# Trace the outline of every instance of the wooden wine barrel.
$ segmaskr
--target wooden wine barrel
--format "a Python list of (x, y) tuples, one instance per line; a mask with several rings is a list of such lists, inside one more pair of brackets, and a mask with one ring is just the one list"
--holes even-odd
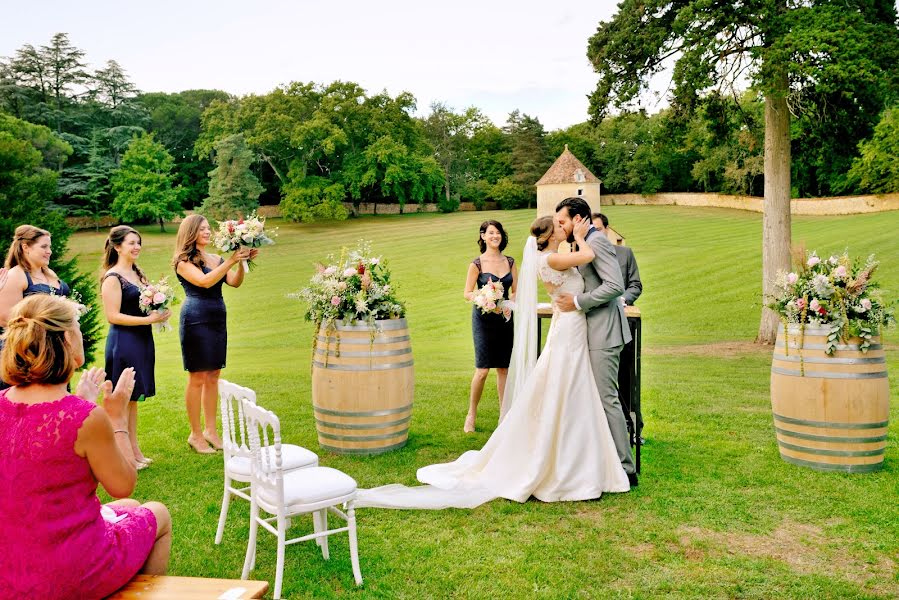
[(782, 325), (779, 331), (771, 368), (771, 394), (774, 424), (781, 457), (784, 461), (818, 470), (856, 473), (874, 471), (882, 468), (886, 444), (889, 410), (889, 385), (884, 350), (878, 338), (874, 338), (866, 354), (860, 351), (861, 338), (852, 338), (846, 343), (840, 342), (832, 356), (825, 355), (827, 328), (807, 326), (801, 341), (799, 327), (791, 325), (786, 336)]
[(317, 346), (313, 355), (312, 390), (313, 407), (320, 447), (336, 453), (369, 455), (387, 452), (404, 446), (407, 441), (414, 394), (414, 372), (409, 330), (405, 319), (376, 321), (377, 328), (374, 332), (367, 324), (338, 325), (336, 331), (328, 332), (323, 328), (317, 333)]

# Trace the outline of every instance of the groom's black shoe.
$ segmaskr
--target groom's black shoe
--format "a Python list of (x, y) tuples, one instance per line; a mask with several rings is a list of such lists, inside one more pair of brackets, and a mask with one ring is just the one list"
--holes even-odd
[(626, 473), (631, 488), (639, 486), (638, 485), (638, 478), (636, 473)]

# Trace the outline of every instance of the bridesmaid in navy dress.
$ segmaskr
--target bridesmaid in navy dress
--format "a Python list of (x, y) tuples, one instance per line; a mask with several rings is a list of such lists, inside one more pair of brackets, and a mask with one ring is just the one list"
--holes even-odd
[[(68, 284), (60, 279), (49, 266), (52, 250), (51, 236), (48, 231), (29, 225), (22, 225), (16, 228), (5, 262), (5, 284), (0, 287), (0, 333), (2, 333), (13, 307), (24, 298), (36, 294), (51, 294), (61, 296), (67, 296), (71, 293)], [(0, 381), (0, 390), (10, 386)], [(0, 337), (0, 349), (4, 342)]]
[[(222, 294), (223, 283), (236, 288), (243, 284), (244, 269), (231, 270), (241, 261), (254, 258), (259, 251), (244, 248), (238, 249), (227, 259), (208, 253), (206, 249), (210, 242), (212, 234), (208, 221), (200, 215), (190, 215), (183, 220), (179, 228), (173, 264), (178, 278), (185, 291), (186, 299), (180, 312), (180, 335), (184, 368), (189, 374), (185, 400), (191, 431), (188, 441), (189, 446), (198, 453), (208, 454), (222, 448), (222, 440), (217, 432), (216, 409), (218, 402), (218, 382), (221, 369), (225, 367), (227, 350), (226, 310)], [(205, 426), (201, 430), (200, 415), (202, 405)]]
[(151, 325), (166, 320), (170, 315), (170, 311), (154, 312), (148, 315), (142, 312), (138, 303), (142, 286), (148, 285), (148, 280), (136, 263), (141, 251), (142, 239), (138, 232), (125, 225), (112, 228), (106, 240), (102, 265), (101, 295), (106, 318), (110, 325), (105, 348), (105, 372), (114, 386), (125, 369), (129, 367), (134, 368), (135, 374), (134, 386), (130, 399), (128, 411), (128, 433), (137, 469), (144, 469), (153, 461), (144, 455), (139, 446), (137, 437), (138, 403), (155, 395), (155, 348)]
[[(469, 409), (465, 420), (464, 432), (474, 432), (478, 406), (490, 368), (496, 369), (499, 405), (502, 406), (506, 380), (513, 344), (513, 322), (500, 314), (484, 314), (474, 305), (472, 311), (472, 329), (475, 351), (475, 372), (471, 382)], [(504, 287), (504, 299), (513, 299), (517, 283), (517, 269), (512, 258), (501, 254), (508, 242), (508, 237), (499, 221), (489, 220), (481, 223), (478, 242), (482, 254), (469, 265), (464, 294), (465, 300), (471, 300), (480, 288), (489, 281), (500, 281)]]

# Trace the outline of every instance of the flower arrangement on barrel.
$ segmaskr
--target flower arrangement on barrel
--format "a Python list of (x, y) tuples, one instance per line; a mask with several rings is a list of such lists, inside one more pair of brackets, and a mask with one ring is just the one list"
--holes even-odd
[(339, 257), (329, 256), (326, 262), (318, 264), (307, 286), (292, 296), (306, 302), (305, 319), (314, 323), (312, 358), (312, 400), (320, 446), (332, 452), (359, 455), (377, 454), (402, 447), (407, 440), (414, 395), (414, 376), (411, 344), (404, 303), (398, 299), (389, 269), (381, 257), (372, 251), (370, 242), (360, 241), (354, 249), (343, 249)]
[(823, 260), (813, 251), (804, 256), (796, 271), (779, 273), (776, 282), (777, 293), (770, 307), (781, 316), (786, 336), (791, 325), (797, 325), (800, 333), (799, 347), (802, 348), (802, 337), (807, 325), (827, 328), (826, 354), (833, 355), (838, 343), (855, 337), (861, 339), (860, 348), (864, 354), (870, 346), (873, 338), (879, 335), (882, 329), (895, 324), (894, 307), (884, 299), (879, 285), (871, 278), (879, 263), (872, 254), (863, 262), (859, 259), (851, 259), (846, 252)]

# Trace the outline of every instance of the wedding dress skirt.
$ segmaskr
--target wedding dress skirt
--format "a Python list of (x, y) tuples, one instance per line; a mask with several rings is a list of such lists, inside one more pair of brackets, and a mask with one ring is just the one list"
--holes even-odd
[(544, 502), (588, 500), (600, 497), (603, 492), (626, 492), (630, 489), (627, 477), (620, 463), (594, 379), (587, 350), (586, 320), (581, 312), (555, 314), (545, 346), (531, 374), (515, 395), (502, 421), (481, 450), (466, 452), (453, 462), (426, 466), (417, 471), (417, 480), (428, 485), (415, 487), (392, 485), (359, 491), (356, 507), (404, 508), (413, 509), (472, 508), (498, 497), (525, 503), (531, 495)]

